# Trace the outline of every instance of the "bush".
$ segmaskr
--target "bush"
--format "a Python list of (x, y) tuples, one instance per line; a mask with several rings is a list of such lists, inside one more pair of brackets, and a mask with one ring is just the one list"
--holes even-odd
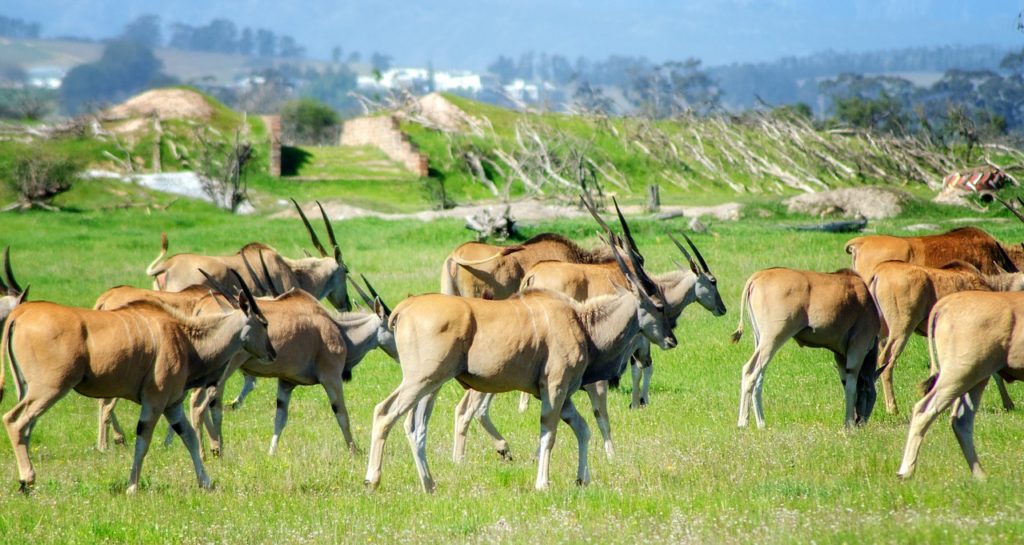
[(6, 167), (3, 172), (5, 180), (18, 195), (18, 200), (3, 210), (39, 208), (50, 210), (57, 210), (51, 203), (56, 196), (71, 189), (73, 181), (81, 171), (81, 164), (65, 155), (50, 151), (25, 148), (14, 155), (13, 159)]
[(285, 103), (281, 109), (282, 139), (284, 143), (293, 144), (321, 145), (334, 143), (338, 135), (338, 115), (331, 107), (314, 99), (304, 98)]

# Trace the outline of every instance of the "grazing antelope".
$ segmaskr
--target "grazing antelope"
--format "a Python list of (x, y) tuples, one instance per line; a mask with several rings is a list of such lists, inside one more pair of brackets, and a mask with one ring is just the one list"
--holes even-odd
[(3, 255), (3, 278), (0, 278), (0, 312), (0, 325), (1, 327), (12, 311), (28, 297), (29, 285), (22, 289), (16, 280), (11, 269), (9, 254), (9, 247), (5, 247)]
[[(397, 360), (393, 334), (385, 327), (390, 310), (364, 278), (373, 296), (373, 300), (353, 282), (354, 286), (367, 304), (374, 308), (373, 312), (332, 313), (307, 293), (294, 289), (271, 299), (260, 299), (260, 305), (268, 320), (268, 333), (278, 355), (273, 362), (261, 361), (258, 356), (242, 353), (234, 357), (217, 383), (192, 399), (191, 417), (198, 431), (208, 409), (213, 423), (209, 428), (212, 452), (218, 457), (222, 451), (222, 413), (224, 385), (231, 374), (238, 369), (258, 377), (276, 378), (278, 382), (276, 413), (269, 454), (274, 454), (287, 421), (290, 396), (296, 386), (321, 385), (325, 391), (346, 443), (353, 454), (358, 450), (350, 430), (348, 415), (343, 396), (343, 383), (351, 379), (353, 369), (369, 352), (378, 347)], [(197, 308), (198, 313), (217, 310), (208, 299)]]
[(413, 409), (405, 427), (423, 489), (429, 493), (435, 487), (426, 462), (426, 432), (436, 395), (442, 385), (453, 378), (466, 387), (490, 394), (518, 390), (541, 398), (541, 431), (536, 489), (547, 488), (550, 457), (560, 417), (572, 427), (578, 442), (577, 484), (589, 483), (587, 454), (590, 431), (574, 407), (570, 396), (584, 384), (605, 380), (618, 373), (622, 359), (633, 346), (633, 338), (641, 332), (664, 349), (677, 345), (655, 287), (646, 284), (636, 276), (643, 270), (632, 253), (627, 252), (635, 267), (629, 271), (612, 245), (612, 253), (630, 281), (630, 289), (579, 303), (549, 290), (528, 290), (506, 300), (489, 300), (432, 294), (407, 298), (394, 309), (388, 324), (395, 334), (403, 377), (400, 386), (375, 408), (366, 482), (368, 488), (376, 488), (380, 482), (383, 448), (388, 432), (400, 416)]
[(903, 237), (884, 235), (873, 235), (857, 237), (847, 242), (844, 249), (852, 258), (852, 268), (866, 280), (870, 279), (874, 267), (885, 261), (902, 261), (922, 266), (938, 268), (952, 261), (961, 261), (977, 267), (984, 274), (995, 274), (1005, 270), (1011, 271), (1024, 270), (1024, 250), (1013, 245), (1004, 245), (983, 230), (973, 227), (962, 227), (941, 234), (921, 236)]
[(1024, 319), (1024, 293), (975, 292), (971, 291), (952, 294), (940, 300), (935, 306), (929, 319), (929, 350), (932, 374), (921, 386), (926, 392), (913, 408), (902, 464), (897, 474), (901, 478), (909, 478), (914, 472), (924, 434), (940, 413), (952, 405), (951, 425), (972, 474), (980, 480), (985, 476), (978, 459), (973, 440), (974, 419), (989, 377), (996, 373), (1008, 381), (1024, 379), (1024, 335), (1020, 329)]
[[(876, 266), (868, 287), (881, 315), (880, 338), (884, 338), (879, 351), (879, 364), (881, 371), (881, 377), (887, 412), (894, 414), (898, 411), (894, 396), (892, 376), (896, 361), (904, 349), (912, 333), (927, 335), (927, 319), (936, 302), (950, 294), (967, 290), (996, 291), (1024, 291), (1024, 273), (1008, 273), (992, 275), (982, 275), (977, 268), (962, 262), (953, 262), (940, 269), (928, 268), (897, 261), (889, 261)], [(1012, 404), (1007, 394), (1003, 399)]]
[(765, 370), (772, 357), (788, 339), (795, 338), (800, 346), (826, 348), (833, 352), (844, 390), (846, 403), (845, 426), (866, 423), (873, 408), (875, 398), (874, 366), (877, 355), (876, 341), (879, 329), (879, 317), (865, 283), (853, 270), (845, 269), (831, 273), (824, 273), (778, 268), (756, 271), (746, 282), (742, 295), (739, 324), (732, 336), (732, 342), (738, 342), (744, 331), (743, 311), (749, 311), (755, 342), (755, 351), (742, 370), (738, 427), (747, 427), (750, 407), (752, 403), (758, 428), (765, 426), (761, 396)]
[[(207, 286), (191, 286), (179, 292), (165, 292), (127, 286), (116, 286), (100, 295), (93, 307), (94, 310), (113, 310), (140, 301), (151, 302), (171, 307), (183, 315), (192, 315), (197, 302), (211, 293)], [(97, 439), (97, 450), (104, 451), (108, 448), (110, 430), (113, 429), (114, 444), (125, 444), (125, 436), (114, 411), (118, 398), (104, 398), (98, 401), (99, 409), (99, 425)], [(167, 439), (173, 439), (173, 430), (169, 430)]]
[(239, 281), (245, 295), (237, 309), (202, 317), (189, 317), (168, 306), (153, 302), (137, 302), (116, 310), (104, 311), (68, 307), (47, 302), (25, 303), (14, 310), (4, 328), (0, 345), (0, 394), (3, 390), (4, 358), (10, 361), (19, 402), (2, 417), (18, 461), (21, 490), (27, 491), (36, 479), (28, 451), (31, 432), (39, 416), (72, 389), (86, 396), (99, 398), (120, 397), (140, 403), (142, 407), (138, 424), (134, 458), (127, 488), (129, 494), (136, 492), (142, 462), (148, 449), (156, 419), (163, 413), (190, 452), (200, 487), (209, 488), (211, 484), (201, 461), (196, 435), (185, 421), (181, 402), (187, 389), (215, 382), (233, 354), (244, 350), (270, 360), (275, 356), (267, 335), (266, 322), (246, 285)]
[(145, 271), (147, 275), (154, 277), (154, 289), (164, 291), (179, 291), (194, 285), (206, 285), (212, 287), (207, 279), (198, 272), (202, 268), (214, 279), (233, 290), (239, 287), (229, 270), (237, 271), (245, 282), (253, 286), (256, 282), (256, 274), (248, 264), (264, 254), (273, 282), (279, 290), (284, 291), (294, 288), (302, 289), (318, 299), (326, 298), (339, 310), (351, 310), (345, 279), (347, 270), (331, 224), (322, 206), (318, 203), (333, 250), (333, 255), (328, 254), (298, 203), (293, 200), (314, 246), (322, 256), (317, 258), (290, 259), (280, 255), (275, 249), (260, 243), (249, 243), (232, 256), (208, 256), (193, 254), (178, 254), (167, 257), (168, 245), (166, 234), (161, 234), (161, 252)]
[[(522, 289), (535, 288), (548, 289), (562, 293), (579, 302), (601, 295), (612, 294), (629, 286), (628, 281), (616, 265), (602, 264), (581, 264), (547, 261), (534, 265), (525, 275)], [(717, 281), (710, 271), (705, 260), (688, 236), (683, 235), (700, 264), (699, 266), (688, 251), (670, 234), (669, 236), (689, 262), (690, 269), (686, 270), (679, 266), (680, 270), (654, 276), (652, 280), (664, 295), (665, 313), (673, 330), (679, 316), (690, 303), (697, 301), (717, 317), (727, 312), (718, 292)], [(507, 442), (490, 420), (489, 409), (495, 396), (468, 390), (456, 409), (453, 459), (460, 463), (464, 458), (466, 432), (472, 419), (476, 417), (493, 439), (499, 455), (506, 459), (511, 458)], [(594, 414), (603, 437), (606, 456), (614, 456), (614, 447), (611, 437), (607, 405), (607, 380), (584, 385), (594, 410)], [(646, 405), (647, 393), (639, 387), (638, 373), (634, 372), (633, 408)], [(637, 369), (635, 353), (645, 353), (650, 370), (650, 343), (640, 335), (637, 339), (637, 352), (633, 352), (634, 370)], [(521, 407), (529, 401), (529, 395), (523, 392), (520, 403)], [(649, 387), (649, 373), (645, 373), (645, 386)], [(481, 401), (477, 396), (486, 396)], [(630, 250), (639, 253), (634, 247)]]

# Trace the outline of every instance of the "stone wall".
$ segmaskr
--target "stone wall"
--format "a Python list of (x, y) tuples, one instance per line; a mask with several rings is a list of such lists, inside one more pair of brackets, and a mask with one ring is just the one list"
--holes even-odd
[(281, 120), (279, 115), (267, 115), (262, 117), (265, 126), (269, 137), (269, 175), (276, 177), (281, 177)]
[(426, 155), (420, 152), (417, 146), (411, 142), (407, 135), (402, 132), (396, 117), (388, 115), (384, 116), (363, 117), (350, 120), (344, 123), (340, 140), (340, 146), (374, 146), (380, 149), (391, 159), (403, 165), (406, 169), (420, 177), (428, 177), (428, 159)]

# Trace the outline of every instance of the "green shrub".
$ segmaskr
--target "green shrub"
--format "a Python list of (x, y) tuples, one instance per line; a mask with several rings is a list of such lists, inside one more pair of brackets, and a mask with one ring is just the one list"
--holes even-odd
[(18, 195), (18, 201), (8, 206), (5, 210), (37, 208), (52, 210), (56, 209), (52, 204), (54, 197), (71, 189), (73, 181), (81, 171), (81, 165), (67, 155), (49, 150), (24, 147), (3, 169), (3, 176), (5, 180)]
[(329, 106), (312, 98), (304, 98), (285, 103), (281, 110), (282, 138), (285, 143), (305, 145), (319, 145), (332, 143), (337, 139), (339, 118), (336, 112)]

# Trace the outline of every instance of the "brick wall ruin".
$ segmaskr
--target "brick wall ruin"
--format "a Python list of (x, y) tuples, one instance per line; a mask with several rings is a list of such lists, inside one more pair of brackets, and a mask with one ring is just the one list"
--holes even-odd
[(420, 177), (428, 177), (428, 159), (426, 155), (420, 152), (417, 146), (411, 142), (408, 136), (401, 131), (397, 118), (393, 116), (374, 116), (354, 119), (344, 122), (340, 140), (340, 146), (374, 146), (380, 149), (391, 159), (403, 165), (406, 169)]
[(269, 137), (269, 175), (276, 177), (281, 177), (281, 119), (279, 115), (261, 116), (265, 126)]

